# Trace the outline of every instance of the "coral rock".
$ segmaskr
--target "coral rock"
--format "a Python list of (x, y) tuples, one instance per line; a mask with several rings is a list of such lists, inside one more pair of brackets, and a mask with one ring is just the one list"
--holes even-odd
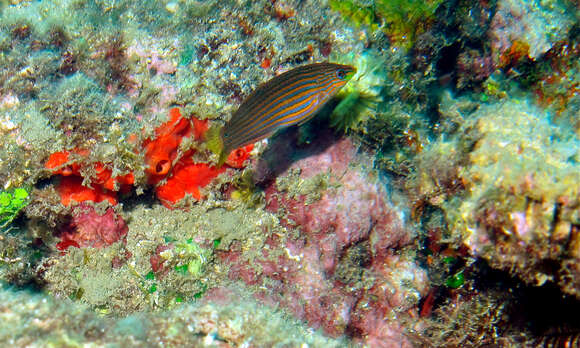
[[(231, 266), (229, 277), (262, 288), (255, 296), (267, 303), (275, 303), (286, 308), (313, 327), (321, 329), (332, 337), (349, 334), (367, 344), (382, 342), (398, 346), (410, 346), (399, 323), (387, 319), (402, 311), (413, 310), (419, 299), (427, 293), (427, 278), (424, 271), (414, 263), (394, 254), (393, 249), (406, 245), (413, 239), (413, 233), (403, 223), (398, 212), (386, 199), (386, 193), (381, 184), (367, 168), (367, 158), (357, 156), (356, 148), (349, 139), (337, 140), (328, 133), (320, 132), (320, 136), (307, 148), (296, 148), (292, 134), (279, 137), (271, 145), (258, 165), (258, 175), (266, 185), (266, 209), (277, 213), (285, 227), (299, 232), (299, 238), (269, 236), (259, 256), (249, 260), (242, 250), (217, 253), (220, 259)], [(278, 177), (277, 183), (267, 179), (273, 173)], [(293, 158), (300, 158), (294, 162), (288, 163)]]
[(497, 5), (497, 9), (491, 24), (490, 37), (492, 50), (496, 58), (510, 50), (514, 41), (525, 43), (530, 49), (529, 54), (530, 58), (535, 59), (548, 51), (555, 42), (564, 37), (566, 33), (573, 24), (573, 19), (568, 14), (564, 6), (551, 2), (546, 3), (536, 0), (531, 1), (525, 0), (500, 0)]
[[(420, 162), (417, 171), (418, 184), (426, 197), (433, 196), (433, 192), (449, 192), (439, 200), (440, 207), (445, 211), (452, 235), (459, 240), (458, 247), (466, 247), (472, 255), (487, 260), (492, 267), (505, 270), (531, 284), (541, 285), (549, 281), (559, 284), (564, 292), (580, 297), (578, 283), (568, 281), (580, 262), (580, 257), (574, 251), (575, 228), (580, 222), (580, 187), (578, 161), (579, 139), (569, 128), (555, 126), (549, 119), (549, 115), (526, 101), (514, 100), (484, 106), (470, 116), (458, 133), (459, 137), (454, 143), (440, 142), (433, 144), (423, 156), (425, 160)], [(439, 187), (441, 183), (459, 181), (465, 189), (462, 199), (456, 199), (458, 191), (446, 185)], [(470, 143), (474, 144), (464, 153), (454, 154), (451, 161), (449, 149), (459, 149)], [(459, 162), (454, 162), (459, 158), (465, 158)]]

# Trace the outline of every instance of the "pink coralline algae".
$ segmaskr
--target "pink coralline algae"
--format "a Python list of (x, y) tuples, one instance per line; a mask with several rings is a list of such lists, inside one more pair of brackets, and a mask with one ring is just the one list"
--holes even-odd
[[(276, 303), (286, 308), (315, 328), (322, 328), (328, 335), (337, 336), (345, 334), (377, 347), (407, 347), (411, 346), (403, 334), (401, 326), (394, 318), (400, 312), (416, 312), (417, 301), (428, 292), (426, 273), (399, 251), (413, 239), (413, 232), (404, 225), (399, 213), (386, 198), (386, 193), (377, 179), (367, 172), (351, 141), (346, 139), (335, 142), (327, 135), (318, 141), (326, 144), (314, 144), (311, 148), (327, 148), (317, 154), (298, 153), (299, 160), (286, 167), (280, 178), (300, 171), (300, 177), (291, 183), (299, 185), (323, 175), (330, 175), (328, 188), (324, 188), (318, 197), (311, 201), (308, 194), (292, 192), (292, 187), (285, 189), (282, 184), (272, 182), (266, 189), (266, 210), (280, 214), (282, 222), (289, 230), (301, 231), (296, 238), (285, 238), (275, 235), (269, 238), (259, 257), (252, 261), (245, 261), (241, 251), (220, 254), (223, 261), (231, 263), (230, 278), (241, 279), (249, 285), (260, 285), (264, 290), (256, 296), (267, 303)], [(282, 142), (273, 145), (277, 158), (290, 158), (277, 148), (291, 148)], [(262, 165), (257, 166), (262, 173), (281, 169)]]
[(60, 250), (65, 250), (72, 245), (80, 248), (84, 247), (103, 248), (125, 238), (128, 231), (128, 228), (124, 220), (116, 214), (112, 208), (108, 208), (103, 215), (100, 215), (93, 206), (86, 204), (82, 204), (74, 208), (72, 219), (70, 223), (60, 234), (61, 241), (55, 246)]
[(144, 46), (140, 44), (135, 45), (131, 46), (127, 49), (127, 54), (129, 57), (136, 56), (144, 60), (148, 70), (153, 71), (157, 74), (173, 74), (177, 69), (176, 64), (170, 61), (166, 58), (164, 53), (160, 53), (160, 50), (152, 47)]
[(289, 170), (296, 169), (301, 170), (301, 179), (307, 179), (330, 170), (332, 174), (340, 178), (340, 188), (327, 190), (317, 202), (307, 203), (307, 195), (299, 195), (295, 197), (279, 192), (274, 183), (266, 191), (267, 209), (274, 211), (283, 208), (292, 224), (298, 224), (302, 232), (312, 238), (312, 242), (317, 245), (324, 271), (332, 274), (343, 250), (347, 247), (364, 240), (370, 240), (373, 255), (381, 254), (383, 256), (387, 248), (405, 244), (409, 241), (409, 231), (404, 228), (393, 208), (384, 201), (385, 193), (380, 186), (370, 182), (365, 174), (347, 167), (349, 160), (354, 158), (354, 148), (349, 140), (345, 139), (333, 145), (327, 152), (304, 159), (293, 164)]

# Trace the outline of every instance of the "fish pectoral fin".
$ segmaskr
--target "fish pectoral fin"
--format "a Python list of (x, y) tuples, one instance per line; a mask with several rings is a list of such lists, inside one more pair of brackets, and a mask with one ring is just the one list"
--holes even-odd
[(229, 155), (230, 154), (225, 151), (221, 151), (221, 153), (219, 155), (218, 162), (217, 164), (218, 168), (224, 165)]
[(217, 126), (213, 126), (206, 132), (205, 137), (207, 148), (213, 153), (218, 156), (218, 162), (217, 164), (219, 168), (224, 164), (229, 154), (229, 152), (225, 149), (223, 140), (222, 135), (222, 127)]
[(223, 140), (221, 134), (221, 127), (217, 126), (212, 126), (206, 133), (205, 137), (206, 137), (207, 148), (215, 154), (219, 155), (223, 152), (224, 148)]

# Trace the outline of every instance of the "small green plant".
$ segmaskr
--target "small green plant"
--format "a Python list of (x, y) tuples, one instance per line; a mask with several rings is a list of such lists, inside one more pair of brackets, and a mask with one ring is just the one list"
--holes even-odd
[(207, 264), (212, 254), (212, 250), (203, 248), (190, 238), (183, 242), (177, 242), (175, 245), (175, 254), (179, 260), (178, 265), (174, 266), (176, 270), (184, 274), (188, 273), (196, 277), (200, 277), (202, 275), (204, 266)]
[(0, 192), (0, 229), (3, 230), (16, 218), (20, 210), (26, 206), (29, 202), (29, 194), (27, 190), (23, 188), (17, 188), (11, 191), (6, 191)]
[(453, 289), (457, 289), (464, 285), (465, 279), (463, 272), (464, 271), (460, 271), (450, 276), (446, 279), (446, 286)]

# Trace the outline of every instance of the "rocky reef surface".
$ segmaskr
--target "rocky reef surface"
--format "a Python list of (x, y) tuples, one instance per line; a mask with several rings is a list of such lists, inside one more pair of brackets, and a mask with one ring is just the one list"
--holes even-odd
[[(412, 1), (392, 0), (154, 1), (13, 1), (0, 1), (0, 327), (0, 343), (13, 346), (73, 346), (348, 347), (567, 346), (580, 336), (576, 315), (580, 309), (580, 73), (580, 5), (577, 0)], [(209, 145), (210, 132), (221, 127), (257, 85), (299, 65), (324, 61), (353, 65), (358, 72), (314, 120), (231, 152), (222, 166)]]

